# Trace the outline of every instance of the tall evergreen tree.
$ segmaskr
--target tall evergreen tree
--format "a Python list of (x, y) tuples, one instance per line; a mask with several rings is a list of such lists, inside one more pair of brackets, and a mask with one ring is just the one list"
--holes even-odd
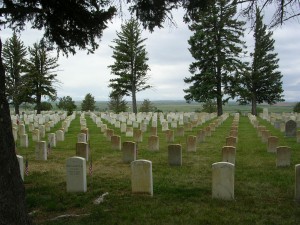
[[(243, 36), (245, 22), (239, 21), (235, 18), (236, 12), (236, 6), (231, 0), (215, 0), (213, 5), (209, 6), (207, 11), (198, 16), (189, 28), (194, 33), (188, 42), (190, 46), (189, 50), (196, 61), (191, 64), (189, 70), (193, 76), (184, 79), (185, 83), (191, 84), (190, 88), (183, 90), (186, 93), (185, 98), (188, 102), (192, 101), (203, 102), (216, 100), (217, 104), (217, 112), (219, 116), (223, 114), (222, 104), (228, 100), (229, 96), (234, 97), (235, 93), (236, 79), (239, 73), (244, 70), (245, 65), (241, 60), (241, 56), (243, 52), (244, 43), (241, 39)], [(224, 98), (226, 94), (226, 100)]]
[(81, 109), (83, 111), (94, 111), (95, 109), (95, 103), (96, 103), (93, 96), (89, 93), (85, 96), (85, 97), (83, 101), (82, 100)]
[(265, 102), (269, 104), (273, 104), (279, 101), (283, 101), (283, 97), (282, 80), (281, 82), (282, 75), (280, 71), (278, 71), (279, 66), (278, 63), (277, 53), (274, 53), (274, 44), (276, 40), (272, 39), (273, 32), (269, 31), (266, 26), (263, 22), (263, 17), (260, 13), (260, 11), (257, 7), (256, 12), (256, 19), (254, 33), (255, 44), (254, 53), (250, 53), (253, 58), (250, 70), (244, 73), (241, 78), (240, 97), (239, 102), (243, 104), (251, 103), (252, 107), (251, 111), (253, 115), (257, 115), (257, 103), (261, 103)]
[(113, 75), (117, 76), (117, 78), (111, 79), (109, 86), (113, 89), (112, 93), (115, 95), (125, 96), (126, 95), (132, 97), (132, 108), (134, 113), (137, 113), (136, 93), (147, 89), (151, 87), (148, 83), (148, 77), (147, 73), (150, 69), (147, 63), (148, 59), (147, 54), (144, 43), (146, 39), (142, 39), (141, 35), (142, 33), (139, 23), (135, 19), (131, 19), (121, 26), (121, 32), (117, 32), (117, 38), (113, 40), (116, 46), (110, 46), (113, 50), (113, 57), (115, 61), (114, 64), (109, 66)]
[(109, 110), (111, 110), (115, 113), (126, 112), (127, 110), (127, 103), (123, 98), (123, 96), (110, 94), (110, 101), (108, 102), (108, 106)]
[(23, 88), (22, 75), (24, 75), (24, 68), (26, 61), (27, 50), (23, 43), (14, 31), (12, 38), (7, 39), (3, 46), (3, 61), (6, 72), (6, 93), (8, 101), (14, 106), (15, 110), (15, 114), (20, 114), (19, 110), (19, 106), (25, 101), (24, 97), (24, 93), (22, 92)]
[(55, 69), (59, 66), (57, 63), (58, 60), (57, 57), (51, 57), (50, 53), (48, 52), (44, 42), (40, 41), (41, 42), (34, 43), (32, 49), (30, 46), (28, 49), (30, 57), (26, 65), (26, 73), (24, 76), (24, 80), (26, 88), (26, 95), (32, 97), (33, 101), (36, 105), (37, 114), (41, 112), (41, 103), (42, 97), (48, 97), (52, 100), (56, 100), (56, 90), (54, 84), (59, 82), (56, 78), (57, 74), (55, 74)]

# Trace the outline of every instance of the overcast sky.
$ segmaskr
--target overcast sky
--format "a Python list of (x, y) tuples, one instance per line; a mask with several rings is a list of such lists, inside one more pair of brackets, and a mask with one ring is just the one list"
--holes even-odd
[[(137, 93), (137, 100), (141, 100), (148, 99), (152, 101), (157, 100), (184, 100), (184, 94), (183, 90), (189, 87), (183, 82), (184, 77), (190, 76), (188, 69), (190, 63), (194, 61), (188, 50), (189, 46), (187, 42), (192, 34), (189, 30), (186, 24), (182, 22), (182, 13), (177, 12), (173, 15), (178, 27), (171, 27), (166, 24), (164, 29), (157, 29), (152, 33), (143, 30), (142, 36), (147, 39), (145, 43), (149, 59), (148, 63), (150, 67), (150, 83), (153, 87), (152, 89)], [(101, 40), (99, 49), (93, 54), (87, 55), (85, 51), (78, 51), (76, 55), (67, 57), (59, 56), (59, 70), (57, 78), (63, 83), (57, 90), (59, 97), (70, 95), (75, 100), (83, 100), (87, 93), (91, 93), (97, 101), (107, 101), (110, 90), (108, 89), (109, 79), (113, 78), (107, 66), (113, 64), (112, 54), (112, 50), (109, 46), (116, 37), (116, 31), (120, 31), (121, 20), (117, 17), (108, 24), (109, 28), (105, 30)], [(275, 40), (275, 50), (278, 54), (280, 70), (283, 75), (284, 100), (289, 101), (300, 101), (300, 31), (300, 24), (296, 21), (289, 21), (281, 27), (274, 30), (273, 37)], [(21, 33), (21, 39), (26, 46), (30, 46), (41, 39), (42, 33), (28, 28)], [(250, 50), (253, 46), (253, 34), (247, 29), (245, 33), (245, 40)], [(1, 30), (1, 37), (3, 42), (13, 34), (10, 30)], [(127, 100), (131, 100), (128, 96)]]

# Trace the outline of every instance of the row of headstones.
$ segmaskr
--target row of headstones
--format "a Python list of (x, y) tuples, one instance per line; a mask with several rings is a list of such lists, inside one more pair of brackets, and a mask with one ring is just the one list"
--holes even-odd
[(281, 132), (285, 133), (285, 136), (288, 137), (297, 137), (297, 141), (299, 144), (300, 140), (300, 114), (298, 115), (297, 113), (295, 114), (285, 114), (285, 116), (279, 115), (281, 114), (271, 113), (270, 116), (269, 116), (267, 108), (264, 108), (264, 112), (261, 116), (261, 118), (271, 123), (276, 129), (280, 129)]
[(23, 124), (29, 125), (30, 123), (37, 124), (44, 124), (50, 121), (58, 121), (63, 120), (67, 117), (67, 113), (64, 111), (55, 112), (53, 111), (42, 111), (41, 114), (36, 114), (36, 112), (34, 111), (31, 111), (27, 112), (23, 112), (22, 114), (18, 115), (12, 115), (11, 113), (11, 117), (12, 123), (16, 123), (19, 121), (23, 121), (25, 123)]
[[(120, 136), (113, 135), (113, 130), (107, 129), (105, 133), (109, 141), (110, 139), (115, 149), (122, 150), (123, 155), (121, 160), (125, 163), (131, 163), (131, 170), (132, 174), (131, 178), (132, 184), (132, 193), (145, 193), (153, 195), (152, 169), (152, 165), (151, 161), (145, 160), (137, 160), (137, 155), (136, 142), (124, 141), (121, 149), (121, 143)], [(225, 199), (233, 198), (233, 192), (228, 193), (228, 185), (232, 186), (232, 183), (230, 182), (222, 176), (220, 177), (220, 173), (227, 177), (228, 175), (227, 169), (214, 173), (213, 180), (213, 197)], [(172, 166), (182, 166), (182, 146), (179, 144), (172, 144), (168, 146), (168, 163)], [(76, 152), (77, 158), (82, 155), (81, 159), (88, 160), (89, 150), (87, 142), (86, 144), (87, 137), (87, 133), (80, 133), (78, 136), (78, 141), (76, 145)], [(205, 132), (199, 132), (201, 137), (200, 140), (203, 141), (205, 134), (210, 137), (213, 130), (229, 117), (225, 115), (203, 130)], [(197, 136), (193, 136), (193, 138), (187, 138), (187, 146), (189, 146), (189, 139), (192, 142), (193, 148), (186, 147), (188, 151), (196, 151)], [(72, 191), (77, 191), (72, 188), (78, 183), (73, 177), (67, 180), (67, 190)], [(226, 163), (221, 162), (213, 164), (213, 169), (217, 169), (226, 167)], [(79, 183), (85, 185), (81, 185), (80, 191), (86, 191), (86, 178), (83, 177)], [(67, 174), (86, 174), (86, 172), (78, 173), (74, 172), (74, 165), (66, 167), (71, 169)], [(140, 135), (143, 133), (139, 130), (137, 139), (141, 142)], [(221, 180), (225, 184), (218, 185)], [(154, 146), (157, 146), (157, 142), (154, 141)], [(151, 145), (151, 138), (148, 144)], [(223, 185), (226, 185), (225, 190)], [(222, 166), (219, 164), (225, 164)], [(80, 166), (81, 169), (84, 166)], [(157, 150), (155, 149), (150, 149), (151, 150)]]
[[(133, 136), (133, 128), (140, 128), (141, 132), (146, 132), (148, 128), (147, 128), (151, 120), (151, 128), (156, 127), (158, 122), (158, 118), (149, 114), (145, 118), (141, 116), (144, 114), (140, 114), (135, 121), (135, 117), (131, 119), (127, 119), (121, 116), (117, 117), (118, 114), (108, 114), (102, 117), (106, 123), (102, 121), (101, 117), (97, 117), (95, 114), (91, 113), (90, 115), (93, 120), (97, 125), (97, 127), (101, 128), (102, 132), (106, 130), (108, 126), (107, 126), (106, 122), (112, 124), (115, 128), (119, 128), (122, 133), (126, 133), (126, 136), (131, 137)], [(163, 114), (160, 115), (159, 120), (162, 126), (162, 131), (165, 131), (169, 129), (169, 123), (171, 124), (171, 128), (177, 128), (179, 123), (179, 126), (184, 125), (187, 129), (191, 129), (207, 121), (216, 117), (216, 114), (210, 114), (204, 113), (206, 114), (192, 114), (188, 116), (187, 115), (183, 117), (185, 119), (175, 120), (179, 117), (173, 116), (167, 115), (167, 120), (165, 119)], [(183, 114), (179, 114), (179, 116), (183, 116)]]
[(268, 129), (267, 131), (265, 126), (260, 126), (256, 116), (252, 115), (249, 115), (248, 118), (249, 118), (251, 123), (257, 131), (258, 137), (261, 137), (261, 141), (264, 143), (267, 143), (267, 152), (274, 153), (276, 153), (276, 165), (277, 167), (281, 167), (290, 166), (291, 158), (291, 148), (287, 146), (279, 146), (279, 138), (276, 136), (272, 136), (269, 130)]
[[(142, 134), (143, 134), (141, 130), (134, 130), (134, 141), (136, 142), (128, 141), (122, 143), (120, 136), (114, 134), (114, 130), (110, 129), (106, 129), (104, 133), (108, 141), (110, 141), (113, 150), (120, 150), (123, 152), (122, 159), (123, 162), (128, 163), (137, 159), (137, 143), (142, 142)], [(187, 151), (196, 151), (197, 143), (203, 142), (206, 136), (211, 136), (212, 131), (215, 131), (215, 128), (222, 124), (228, 117), (228, 114), (225, 114), (205, 128), (198, 131), (197, 136), (189, 135), (187, 138)], [(88, 128), (84, 128), (77, 136), (76, 151), (76, 155), (85, 158), (88, 162), (90, 151), (89, 153), (88, 136)], [(151, 151), (159, 151), (159, 137), (155, 135), (151, 135), (148, 139), (148, 149)], [(181, 152), (181, 145), (176, 144), (174, 145), (170, 145), (170, 151), (178, 152), (179, 151)], [(181, 153), (178, 153), (178, 156), (171, 153), (170, 158), (176, 158), (178, 163), (182, 161), (181, 157)], [(84, 119), (85, 115), (81, 113), (80, 123), (87, 123)], [(175, 139), (170, 137), (169, 129), (166, 133), (166, 140)], [(155, 134), (157, 132), (156, 128), (152, 128), (156, 130)]]
[[(224, 116), (218, 119), (214, 122), (210, 123), (210, 125), (203, 129), (198, 130), (197, 134), (196, 136), (192, 135), (188, 135), (186, 141), (187, 147), (187, 151), (196, 151), (197, 143), (205, 141), (204, 140), (206, 135), (207, 136), (211, 136), (212, 131), (215, 131), (215, 128), (219, 126), (224, 120), (228, 118), (228, 115), (224, 115)], [(114, 130), (110, 129), (106, 129), (104, 133), (108, 141), (111, 141), (112, 149), (115, 150), (121, 150), (121, 137), (117, 135), (114, 135)], [(151, 128), (150, 136), (148, 138), (148, 149), (151, 151), (158, 151), (159, 149), (159, 136), (157, 136), (157, 130), (154, 126), (154, 128)], [(134, 142), (138, 143), (143, 141), (143, 132), (140, 130), (135, 129), (133, 132), (133, 136)], [(166, 142), (171, 143), (175, 142), (174, 141), (174, 130), (169, 130), (165, 131), (166, 141)], [(176, 135), (179, 136), (184, 136), (184, 129), (184, 127), (177, 128)]]
[[(230, 163), (224, 162), (220, 162), (212, 164), (212, 197), (219, 199), (230, 200), (234, 199), (234, 165)], [(153, 185), (152, 166), (152, 162), (148, 160), (141, 159), (139, 160), (135, 160), (130, 163), (131, 171), (131, 189), (132, 193), (137, 194), (147, 194), (153, 197)], [(67, 192), (87, 192), (87, 180), (86, 161), (84, 158), (75, 156), (67, 159), (66, 166), (66, 172), (67, 176), (66, 181), (66, 186)]]
[(231, 163), (234, 165), (235, 165), (236, 153), (236, 148), (238, 140), (238, 131), (239, 117), (240, 117), (239, 113), (236, 113), (234, 116), (233, 122), (232, 122), (229, 135), (230, 136), (226, 137), (226, 142), (225, 146), (222, 147), (222, 161)]
[(259, 114), (259, 117), (272, 123), (275, 122), (284, 122), (284, 123), (290, 120), (293, 120), (297, 122), (297, 125), (299, 129), (300, 127), (300, 113), (293, 112), (289, 113), (285, 112), (281, 113), (270, 113), (268, 112), (268, 108), (264, 108), (262, 113)]
[[(226, 162), (218, 162), (212, 164), (212, 198), (227, 200), (234, 200), (234, 172), (235, 168), (234, 164)], [(136, 160), (131, 162), (131, 189), (132, 193), (139, 193), (148, 194), (153, 197), (153, 186), (152, 165), (152, 161), (142, 160)], [(86, 161), (84, 158), (75, 156), (67, 159), (66, 164), (66, 188), (67, 192), (87, 192), (87, 181), (86, 177), (87, 173), (86, 168)], [(298, 202), (300, 199), (300, 163), (295, 166), (295, 193), (294, 197)], [(20, 173), (23, 180), (24, 180), (24, 164), (22, 156), (18, 156), (18, 160), (20, 169)]]
[[(75, 114), (71, 114), (73, 115), (66, 117), (66, 118), (62, 123), (62, 127), (54, 133), (48, 133), (48, 142), (50, 143), (51, 147), (56, 147), (56, 141), (64, 141), (64, 134), (69, 131), (68, 130), (69, 127), (72, 120), (75, 119)], [(25, 126), (24, 124), (20, 124), (18, 125), (19, 129), (13, 129), (13, 132), (15, 139), (16, 142), (19, 136), (20, 139), (20, 145), (21, 147), (25, 147), (27, 148), (29, 144), (28, 134), (26, 132)], [(45, 125), (41, 125), (40, 124), (39, 129), (35, 129), (31, 131), (32, 133), (32, 141), (37, 142), (46, 137), (46, 132), (50, 132), (50, 126), (47, 130)]]

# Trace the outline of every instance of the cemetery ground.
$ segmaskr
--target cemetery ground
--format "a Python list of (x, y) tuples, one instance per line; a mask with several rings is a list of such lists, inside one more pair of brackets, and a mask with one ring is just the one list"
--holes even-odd
[[(29, 148), (21, 148), (18, 141), (17, 153), (28, 159), (29, 165), (29, 175), (24, 177), (24, 183), (26, 191), (26, 199), (32, 219), (35, 224), (59, 225), (100, 224), (266, 224), (300, 224), (300, 204), (294, 200), (295, 165), (300, 163), (300, 145), (295, 138), (287, 138), (267, 121), (258, 118), (260, 125), (265, 125), (272, 135), (279, 137), (279, 145), (291, 147), (291, 166), (280, 168), (276, 168), (276, 155), (267, 151), (267, 144), (262, 142), (247, 116), (240, 116), (238, 127), (238, 142), (236, 148), (236, 160), (234, 178), (234, 200), (228, 201), (212, 198), (212, 164), (222, 160), (221, 150), (225, 143), (225, 139), (229, 136), (230, 128), (233, 122), (233, 116), (229, 116), (205, 141), (197, 144), (196, 152), (186, 152), (186, 139), (188, 135), (196, 135), (197, 131), (207, 127), (215, 118), (186, 132), (183, 137), (175, 137), (174, 144), (182, 144), (182, 166), (168, 166), (168, 143), (159, 121), (157, 131), (159, 138), (159, 151), (148, 151), (148, 144), (149, 130), (143, 133), (143, 142), (138, 144), (137, 159), (144, 159), (152, 161), (153, 185), (153, 196), (142, 194), (131, 194), (131, 175), (130, 164), (122, 162), (122, 153), (118, 150), (112, 150), (111, 144), (88, 115), (85, 116), (90, 136), (90, 159), (87, 163), (87, 193), (67, 193), (66, 188), (66, 159), (75, 156), (75, 145), (81, 129), (79, 119), (80, 115), (76, 115), (65, 135), (65, 141), (57, 142), (57, 146), (52, 149), (46, 161), (39, 161), (35, 159), (35, 147), (29, 131)], [(122, 141), (132, 141), (133, 137), (126, 137), (119, 129), (107, 123), (109, 128), (114, 129), (115, 134), (120, 135)], [(92, 161), (93, 173), (89, 176), (89, 169), (90, 161)], [(55, 131), (61, 127), (61, 121), (51, 131)], [(93, 202), (102, 196), (102, 200), (99, 205)]]

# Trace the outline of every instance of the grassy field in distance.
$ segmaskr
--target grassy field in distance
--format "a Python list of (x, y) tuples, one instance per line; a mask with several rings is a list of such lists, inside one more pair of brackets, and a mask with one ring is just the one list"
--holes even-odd
[[(189, 104), (182, 100), (174, 101), (164, 100), (160, 101), (150, 101), (154, 104), (153, 105), (157, 107), (157, 109), (161, 110), (164, 112), (193, 112), (197, 110), (201, 110), (202, 108), (200, 103), (196, 103), (194, 102)], [(273, 105), (263, 104), (259, 104), (258, 107), (263, 108), (265, 107), (269, 109), (269, 112), (281, 113), (282, 112), (292, 112), (293, 108), (293, 106), (297, 103), (291, 102), (282, 102), (284, 103), (280, 103)], [(224, 112), (228, 112), (230, 113), (235, 112), (239, 112), (246, 113), (251, 112), (251, 105), (240, 105), (235, 102), (230, 102), (226, 104), (223, 107)], [(108, 107), (107, 106), (107, 102), (101, 101), (97, 101), (96, 103), (96, 107), (102, 111), (106, 111)], [(80, 108), (80, 102), (77, 102), (78, 108), (79, 110)], [(131, 103), (132, 102), (128, 102), (128, 106), (130, 107)], [(138, 104), (138, 108), (141, 103), (139, 100)]]

